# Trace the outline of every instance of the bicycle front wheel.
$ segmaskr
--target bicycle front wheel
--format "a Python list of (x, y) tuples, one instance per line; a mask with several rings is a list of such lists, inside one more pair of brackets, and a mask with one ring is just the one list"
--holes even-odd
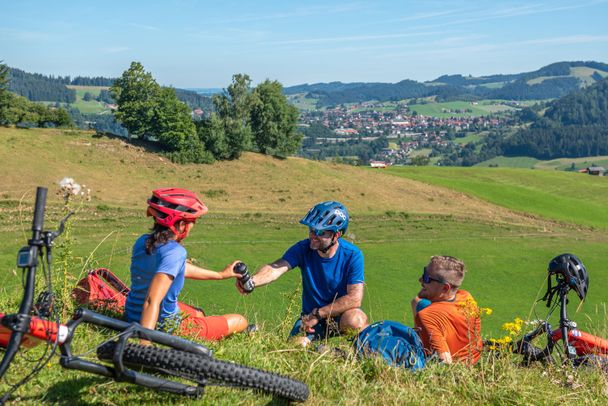
[[(127, 344), (123, 356), (123, 363), (131, 368), (139, 368), (163, 374), (181, 377), (203, 384), (214, 383), (233, 386), (243, 389), (252, 389), (278, 396), (291, 401), (305, 401), (309, 395), (309, 389), (305, 383), (284, 376), (234, 363), (203, 356), (178, 350), (131, 344)], [(97, 353), (98, 357), (103, 360), (111, 361), (114, 353), (115, 343), (110, 342), (98, 348)]]

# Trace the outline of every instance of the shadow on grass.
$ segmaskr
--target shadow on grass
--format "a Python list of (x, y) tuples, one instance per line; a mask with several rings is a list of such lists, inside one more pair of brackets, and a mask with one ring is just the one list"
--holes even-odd
[(107, 381), (107, 378), (95, 377), (84, 377), (62, 381), (55, 384), (48, 388), (45, 400), (54, 404), (67, 405), (84, 404), (81, 399), (91, 386), (98, 385)]
[(159, 147), (158, 143), (151, 141), (135, 138), (129, 138), (113, 134), (113, 133), (97, 131), (92, 137), (99, 139), (103, 138), (119, 140), (129, 145), (136, 147), (143, 148), (146, 152), (157, 153), (161, 153), (164, 151)]

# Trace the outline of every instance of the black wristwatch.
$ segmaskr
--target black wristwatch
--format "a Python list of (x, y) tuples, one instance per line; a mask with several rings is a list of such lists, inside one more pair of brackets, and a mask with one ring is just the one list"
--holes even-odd
[(322, 320), (322, 318), (319, 311), (319, 308), (314, 308), (310, 314), (318, 320)]

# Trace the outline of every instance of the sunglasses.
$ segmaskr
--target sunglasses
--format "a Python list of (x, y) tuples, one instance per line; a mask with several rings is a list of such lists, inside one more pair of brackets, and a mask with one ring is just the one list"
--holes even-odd
[(317, 230), (311, 227), (309, 227), (309, 234), (312, 234), (318, 237), (322, 237), (327, 238), (333, 237), (333, 233), (331, 231), (323, 230)]
[(441, 284), (444, 284), (449, 283), (444, 280), (439, 278), (434, 278), (429, 275), (426, 267), (423, 268), (422, 280), (424, 284), (428, 284), (432, 282), (433, 281), (437, 282)]

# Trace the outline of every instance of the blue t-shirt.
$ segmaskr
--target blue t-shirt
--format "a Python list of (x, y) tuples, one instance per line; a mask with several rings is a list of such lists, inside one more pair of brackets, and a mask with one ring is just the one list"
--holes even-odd
[(302, 313), (309, 313), (315, 308), (322, 307), (347, 294), (347, 286), (364, 282), (364, 261), (362, 252), (354, 245), (340, 238), (338, 248), (333, 258), (322, 258), (316, 250), (311, 250), (307, 239), (298, 242), (288, 249), (282, 257), (292, 268), (299, 267), (301, 271), (303, 289), (302, 300)]
[(133, 247), (130, 272), (131, 272), (131, 289), (127, 297), (125, 308), (125, 314), (128, 321), (140, 322), (143, 305), (150, 285), (156, 273), (163, 273), (173, 277), (173, 281), (160, 307), (158, 322), (161, 322), (167, 318), (171, 318), (179, 316), (178, 297), (184, 285), (185, 273), (185, 266), (187, 255), (185, 248), (175, 241), (171, 240), (164, 244), (157, 246), (149, 256), (146, 252), (145, 243), (150, 234), (145, 234), (138, 238)]

